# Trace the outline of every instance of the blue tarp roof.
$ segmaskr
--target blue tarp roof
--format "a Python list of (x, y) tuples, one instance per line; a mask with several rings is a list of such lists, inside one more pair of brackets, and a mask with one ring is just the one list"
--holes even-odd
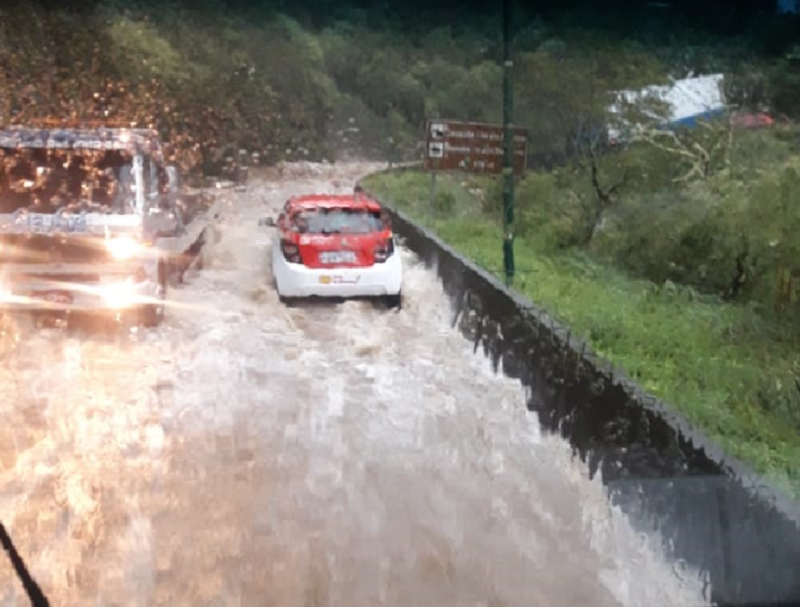
[[(634, 104), (649, 98), (662, 101), (667, 105), (668, 112), (666, 116), (651, 115), (651, 119), (657, 122), (662, 127), (695, 126), (699, 121), (721, 115), (725, 109), (725, 102), (723, 90), (724, 76), (720, 73), (674, 80), (670, 85), (650, 86), (637, 91), (627, 90), (618, 92), (619, 98)], [(622, 120), (623, 125), (609, 129), (609, 135), (613, 138), (621, 137), (626, 121)], [(614, 103), (609, 108), (614, 114), (619, 111), (618, 103)]]

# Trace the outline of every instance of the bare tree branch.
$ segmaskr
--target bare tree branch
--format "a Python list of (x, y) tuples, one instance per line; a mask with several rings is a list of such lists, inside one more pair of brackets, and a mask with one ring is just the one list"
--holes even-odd
[[(675, 182), (685, 182), (695, 178), (703, 180), (708, 178), (715, 172), (714, 165), (717, 161), (721, 162), (723, 168), (728, 168), (730, 164), (730, 152), (733, 145), (733, 129), (730, 121), (700, 122), (699, 128), (681, 137), (674, 129), (643, 129), (638, 132), (635, 139), (646, 143), (668, 154), (682, 158), (689, 163), (689, 167), (685, 173), (672, 179)], [(700, 134), (702, 141), (691, 140), (692, 133)]]

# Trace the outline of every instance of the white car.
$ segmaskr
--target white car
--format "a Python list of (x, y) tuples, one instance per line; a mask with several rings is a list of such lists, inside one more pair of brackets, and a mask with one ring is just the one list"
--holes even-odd
[(308, 195), (289, 199), (276, 223), (265, 222), (277, 226), (278, 232), (273, 242), (272, 267), (278, 293), (283, 301), (294, 298), (323, 297), (347, 298), (356, 297), (381, 298), (391, 307), (399, 307), (401, 303), (402, 264), (394, 242), (390, 218), (378, 202), (360, 193), (353, 195)]

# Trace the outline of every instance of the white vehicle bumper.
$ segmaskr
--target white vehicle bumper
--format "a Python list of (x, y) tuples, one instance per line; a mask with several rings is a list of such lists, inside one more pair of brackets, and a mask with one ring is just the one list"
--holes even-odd
[(42, 277), (32, 277), (16, 274), (0, 274), (0, 309), (9, 310), (88, 311), (117, 311), (157, 302), (159, 293), (158, 286), (154, 280), (136, 278), (127, 272), (105, 274), (96, 282), (71, 282), (68, 276), (60, 276), (56, 273)]
[(273, 254), (273, 270), (279, 295), (287, 297), (375, 297), (396, 295), (400, 293), (402, 282), (402, 266), (399, 253), (395, 252), (386, 262), (363, 268), (343, 268), (317, 269), (287, 262), (281, 253), (276, 250)]

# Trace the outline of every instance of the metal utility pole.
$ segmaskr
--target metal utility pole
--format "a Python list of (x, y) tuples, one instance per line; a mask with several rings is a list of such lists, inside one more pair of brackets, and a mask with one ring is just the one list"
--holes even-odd
[(504, 265), (506, 284), (510, 286), (513, 282), (514, 270), (514, 253), (513, 249), (514, 237), (514, 136), (513, 113), (513, 65), (511, 40), (512, 8), (512, 0), (503, 0), (503, 124), (504, 128), (503, 147), (503, 228), (504, 232), (503, 249)]
[(514, 78), (514, 61), (511, 54), (511, 0), (503, 0), (503, 264), (506, 276), (506, 284), (510, 286), (514, 280)]

